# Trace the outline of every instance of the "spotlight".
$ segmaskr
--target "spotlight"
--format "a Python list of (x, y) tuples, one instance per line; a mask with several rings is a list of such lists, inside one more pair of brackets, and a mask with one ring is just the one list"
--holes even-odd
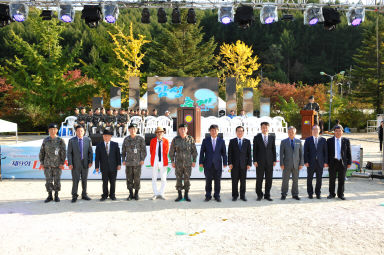
[(105, 4), (104, 6), (103, 4), (103, 9), (104, 21), (108, 23), (115, 23), (117, 19), (119, 14), (119, 10), (117, 5), (115, 4)]
[(73, 21), (75, 17), (75, 11), (71, 4), (61, 4), (59, 10), (59, 19), (64, 22), (67, 23), (73, 22)]
[(328, 30), (332, 30), (336, 28), (336, 25), (340, 23), (341, 22), (340, 18), (340, 14), (336, 9), (330, 8), (323, 8), (324, 26), (325, 29)]
[(195, 24), (196, 22), (196, 16), (195, 12), (193, 8), (191, 8), (188, 10), (187, 17), (187, 23), (190, 24)]
[(349, 7), (348, 12), (346, 13), (348, 24), (348, 25), (357, 26), (361, 24), (365, 19), (365, 8), (361, 7)]
[(180, 24), (181, 22), (180, 12), (178, 8), (174, 8), (172, 12), (172, 23), (175, 24)]
[(10, 5), (10, 15), (12, 19), (18, 22), (22, 22), (26, 20), (28, 15), (28, 7), (26, 4), (22, 3), (13, 3), (11, 4)]
[(234, 21), (234, 13), (233, 8), (232, 6), (229, 6), (225, 7), (220, 7), (218, 11), (218, 21), (224, 24), (228, 24)]
[(311, 26), (316, 24), (319, 22), (323, 22), (324, 20), (322, 9), (322, 7), (310, 4), (311, 5), (307, 5), (304, 12), (304, 24), (307, 25), (311, 25)]
[(253, 7), (249, 6), (241, 6), (237, 8), (235, 15), (235, 22), (242, 28), (248, 28), (253, 23), (254, 19)]
[(51, 10), (42, 10), (42, 14), (41, 12), (40, 17), (42, 17), (42, 20), (51, 20), (53, 15), (53, 11)]
[(85, 20), (85, 22), (90, 28), (94, 28), (98, 26), (98, 24), (102, 17), (102, 13), (101, 8), (99, 5), (84, 5), (84, 9), (83, 7), (81, 18)]
[(278, 17), (277, 6), (270, 4), (268, 5), (264, 5), (261, 10), (260, 15), (260, 20), (262, 24), (270, 24), (278, 21)]
[(162, 23), (162, 24), (167, 22), (167, 16), (165, 11), (164, 8), (159, 8), (158, 11), (157, 15), (158, 17), (158, 23)]
[(142, 11), (141, 22), (145, 24), (149, 24), (150, 22), (150, 13), (148, 8), (144, 8)]
[(0, 4), (0, 27), (3, 27), (9, 24), (10, 24), (11, 20), (10, 12), (9, 7), (9, 5), (4, 4)]

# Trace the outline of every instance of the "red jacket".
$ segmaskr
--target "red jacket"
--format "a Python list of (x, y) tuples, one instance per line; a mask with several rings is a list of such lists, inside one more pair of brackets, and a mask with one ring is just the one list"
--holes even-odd
[[(164, 166), (168, 166), (168, 158), (169, 146), (169, 142), (167, 139), (163, 137), (162, 150), (162, 154), (163, 164)], [(151, 162), (151, 166), (153, 167), (156, 154), (157, 138), (153, 138), (150, 143), (150, 148)]]

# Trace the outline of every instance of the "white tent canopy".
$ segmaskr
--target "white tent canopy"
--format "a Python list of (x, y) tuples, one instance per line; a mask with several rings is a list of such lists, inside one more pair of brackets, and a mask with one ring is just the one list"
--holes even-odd
[(18, 130), (17, 123), (15, 123), (3, 120), (0, 119), (0, 133), (11, 132), (15, 132), (16, 134), (16, 140), (18, 143)]

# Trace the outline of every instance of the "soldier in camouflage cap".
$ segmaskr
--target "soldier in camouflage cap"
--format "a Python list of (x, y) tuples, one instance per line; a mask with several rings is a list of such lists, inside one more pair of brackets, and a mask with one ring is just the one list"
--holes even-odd
[[(196, 166), (197, 152), (194, 137), (187, 135), (188, 128), (186, 124), (181, 124), (178, 128), (179, 135), (174, 138), (171, 145), (170, 149), (169, 154), (172, 164), (175, 169), (176, 181), (176, 188), (178, 191), (178, 196), (176, 202), (182, 200), (182, 189), (186, 190), (185, 191), (184, 197), (186, 201), (190, 202), (191, 201), (188, 194), (190, 187), (190, 177), (192, 168)], [(182, 184), (182, 180), (184, 180), (184, 187)]]
[[(123, 142), (122, 149), (122, 159), (123, 163), (126, 167), (127, 188), (128, 188), (130, 194), (127, 200), (132, 200), (134, 197), (135, 201), (139, 199), (138, 193), (140, 188), (140, 184), (141, 168), (144, 163), (145, 158), (147, 153), (146, 151), (146, 147), (144, 138), (136, 135), (137, 133), (137, 124), (130, 124), (128, 128), (130, 135), (125, 138)], [(135, 193), (133, 196), (133, 187), (135, 189)]]
[(40, 165), (44, 172), (46, 179), (46, 189), (48, 193), (48, 197), (45, 201), (45, 203), (49, 202), (53, 200), (52, 193), (53, 189), (55, 192), (55, 202), (59, 202), (58, 192), (59, 192), (61, 188), (60, 179), (62, 171), (66, 157), (66, 147), (65, 143), (63, 139), (57, 136), (58, 128), (57, 124), (50, 124), (48, 127), (49, 133), (49, 137), (44, 139), (41, 147), (39, 155)]

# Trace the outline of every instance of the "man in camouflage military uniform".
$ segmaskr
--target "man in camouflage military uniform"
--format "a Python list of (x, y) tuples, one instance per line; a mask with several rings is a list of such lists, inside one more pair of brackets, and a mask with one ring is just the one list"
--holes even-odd
[(49, 137), (44, 139), (41, 147), (39, 155), (40, 165), (44, 172), (46, 179), (46, 189), (48, 193), (48, 197), (46, 198), (45, 203), (47, 203), (53, 200), (52, 193), (53, 189), (55, 192), (55, 202), (60, 202), (58, 194), (61, 188), (60, 179), (66, 156), (66, 147), (65, 143), (63, 139), (57, 136), (58, 128), (57, 124), (50, 124), (48, 127), (49, 133)]
[[(122, 159), (123, 163), (126, 167), (127, 188), (128, 188), (130, 194), (127, 200), (131, 200), (133, 199), (138, 200), (139, 198), (138, 193), (140, 188), (140, 184), (141, 168), (144, 163), (144, 160), (147, 154), (146, 149), (145, 141), (143, 137), (137, 135), (137, 124), (129, 124), (129, 131), (130, 135), (125, 138), (123, 142), (122, 149)], [(135, 189), (135, 193), (133, 197), (133, 187)]]
[(113, 134), (113, 131), (115, 128), (116, 117), (113, 114), (113, 113), (112, 109), (108, 109), (107, 114), (105, 117), (105, 128), (103, 129), (103, 133), (106, 128), (108, 128)]
[(77, 123), (83, 126), (84, 127), (86, 127), (86, 122), (87, 118), (86, 109), (83, 107), (80, 108), (80, 113), (77, 118)]
[(80, 112), (78, 107), (76, 107), (74, 111), (74, 116), (77, 118), (75, 122), (77, 126), (78, 123), (78, 120)]
[(88, 114), (86, 120), (88, 130), (88, 134), (90, 135), (92, 134), (92, 130), (93, 122), (92, 124), (93, 115), (93, 111), (91, 108), (88, 112)]
[[(122, 108), (120, 109), (120, 113), (117, 117), (117, 119), (116, 132), (118, 136), (123, 137), (126, 131), (127, 124), (129, 119), (127, 114), (126, 113), (124, 108)], [(120, 135), (119, 128), (122, 127), (122, 131)]]
[[(174, 138), (171, 145), (170, 149), (169, 154), (172, 164), (175, 169), (176, 181), (176, 188), (178, 192), (178, 196), (176, 202), (182, 200), (182, 189), (185, 189), (184, 199), (189, 202), (191, 201), (188, 194), (190, 187), (190, 177), (192, 168), (196, 166), (197, 152), (194, 137), (187, 135), (188, 130), (186, 124), (181, 124), (178, 128), (179, 135)], [(184, 187), (182, 184), (182, 180), (184, 180)]]
[(95, 127), (96, 127), (96, 133), (100, 133), (101, 127), (102, 129), (102, 124), (103, 118), (100, 112), (100, 108), (96, 108), (95, 111), (95, 113), (93, 115), (92, 122), (92, 126)]

